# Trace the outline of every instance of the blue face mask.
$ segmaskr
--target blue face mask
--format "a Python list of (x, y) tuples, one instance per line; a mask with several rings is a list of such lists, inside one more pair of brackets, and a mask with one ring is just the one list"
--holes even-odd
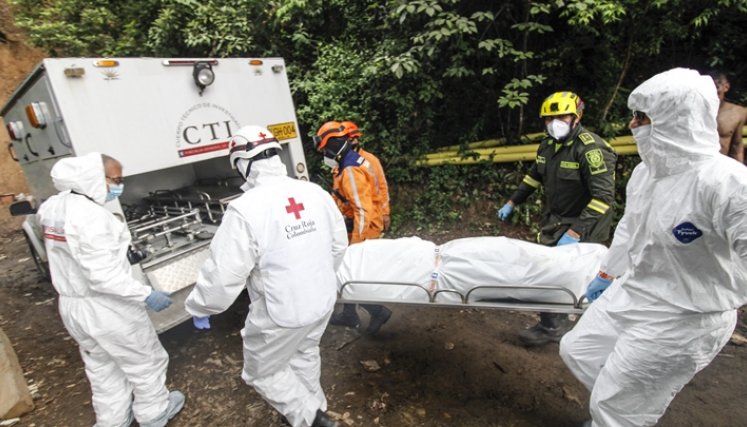
[(113, 200), (121, 196), (123, 193), (124, 188), (124, 184), (109, 184), (109, 189), (106, 196), (106, 202), (108, 202)]

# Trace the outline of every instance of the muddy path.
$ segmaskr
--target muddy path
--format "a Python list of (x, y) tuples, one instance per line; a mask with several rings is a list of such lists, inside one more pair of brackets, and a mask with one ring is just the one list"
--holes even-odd
[[(536, 350), (521, 347), (514, 334), (537, 321), (534, 313), (475, 309), (435, 308), (392, 304), (393, 316), (375, 338), (347, 328), (329, 327), (322, 341), (322, 382), (332, 411), (350, 426), (487, 426), (518, 427), (541, 426), (578, 426), (587, 416), (588, 392), (572, 377), (559, 358), (557, 343)], [(12, 341), (32, 391), (37, 409), (21, 418), (17, 426), (85, 426), (94, 424), (89, 387), (76, 345), (64, 329), (56, 309), (56, 295), (50, 284), (38, 277), (19, 231), (1, 237), (0, 325)], [(229, 311), (212, 319), (212, 331), (196, 331), (189, 322), (160, 335), (170, 357), (168, 381), (171, 388), (183, 390), (188, 397), (186, 407), (170, 426), (282, 426), (280, 418), (240, 377), (242, 359), (240, 331), (247, 311), (247, 295), (243, 294)], [(675, 399), (659, 426), (747, 426), (747, 348), (729, 344), (709, 367), (699, 374)], [(471, 233), (463, 230), (431, 238), (440, 242)], [(365, 312), (360, 312), (365, 326)]]

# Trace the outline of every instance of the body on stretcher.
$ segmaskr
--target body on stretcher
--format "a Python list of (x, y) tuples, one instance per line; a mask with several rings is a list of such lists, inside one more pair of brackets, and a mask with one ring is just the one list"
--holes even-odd
[(581, 313), (584, 308), (584, 294), (587, 285), (597, 273), (608, 248), (600, 244), (582, 243), (557, 247), (549, 247), (506, 237), (479, 237), (454, 240), (439, 246), (416, 237), (370, 240), (349, 247), (337, 273), (339, 302), (362, 303), (400, 303), (455, 307), (476, 307), (511, 310), (569, 313)]

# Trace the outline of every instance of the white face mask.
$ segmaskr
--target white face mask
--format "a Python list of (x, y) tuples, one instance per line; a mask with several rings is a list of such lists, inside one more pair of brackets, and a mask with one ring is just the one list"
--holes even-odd
[(338, 168), (339, 166), (338, 162), (336, 160), (325, 156), (323, 160), (326, 165), (333, 169)]
[(645, 163), (651, 160), (652, 147), (650, 142), (652, 127), (650, 124), (646, 125), (642, 125), (631, 129), (631, 132), (636, 142), (638, 149), (639, 154), (641, 158)]
[(551, 123), (546, 126), (548, 134), (552, 137), (557, 140), (561, 140), (569, 135), (571, 129), (569, 124), (562, 120), (557, 119), (553, 119)]

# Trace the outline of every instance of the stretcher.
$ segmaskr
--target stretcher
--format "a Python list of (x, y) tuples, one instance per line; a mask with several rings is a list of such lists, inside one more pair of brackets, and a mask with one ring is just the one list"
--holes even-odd
[(586, 305), (584, 289), (597, 273), (608, 248), (600, 244), (582, 243), (557, 247), (549, 247), (506, 237), (479, 237), (454, 240), (439, 246), (416, 237), (371, 240), (348, 247), (337, 274), (339, 302), (384, 304), (397, 303), (441, 307), (480, 308), (557, 313), (582, 313)]

